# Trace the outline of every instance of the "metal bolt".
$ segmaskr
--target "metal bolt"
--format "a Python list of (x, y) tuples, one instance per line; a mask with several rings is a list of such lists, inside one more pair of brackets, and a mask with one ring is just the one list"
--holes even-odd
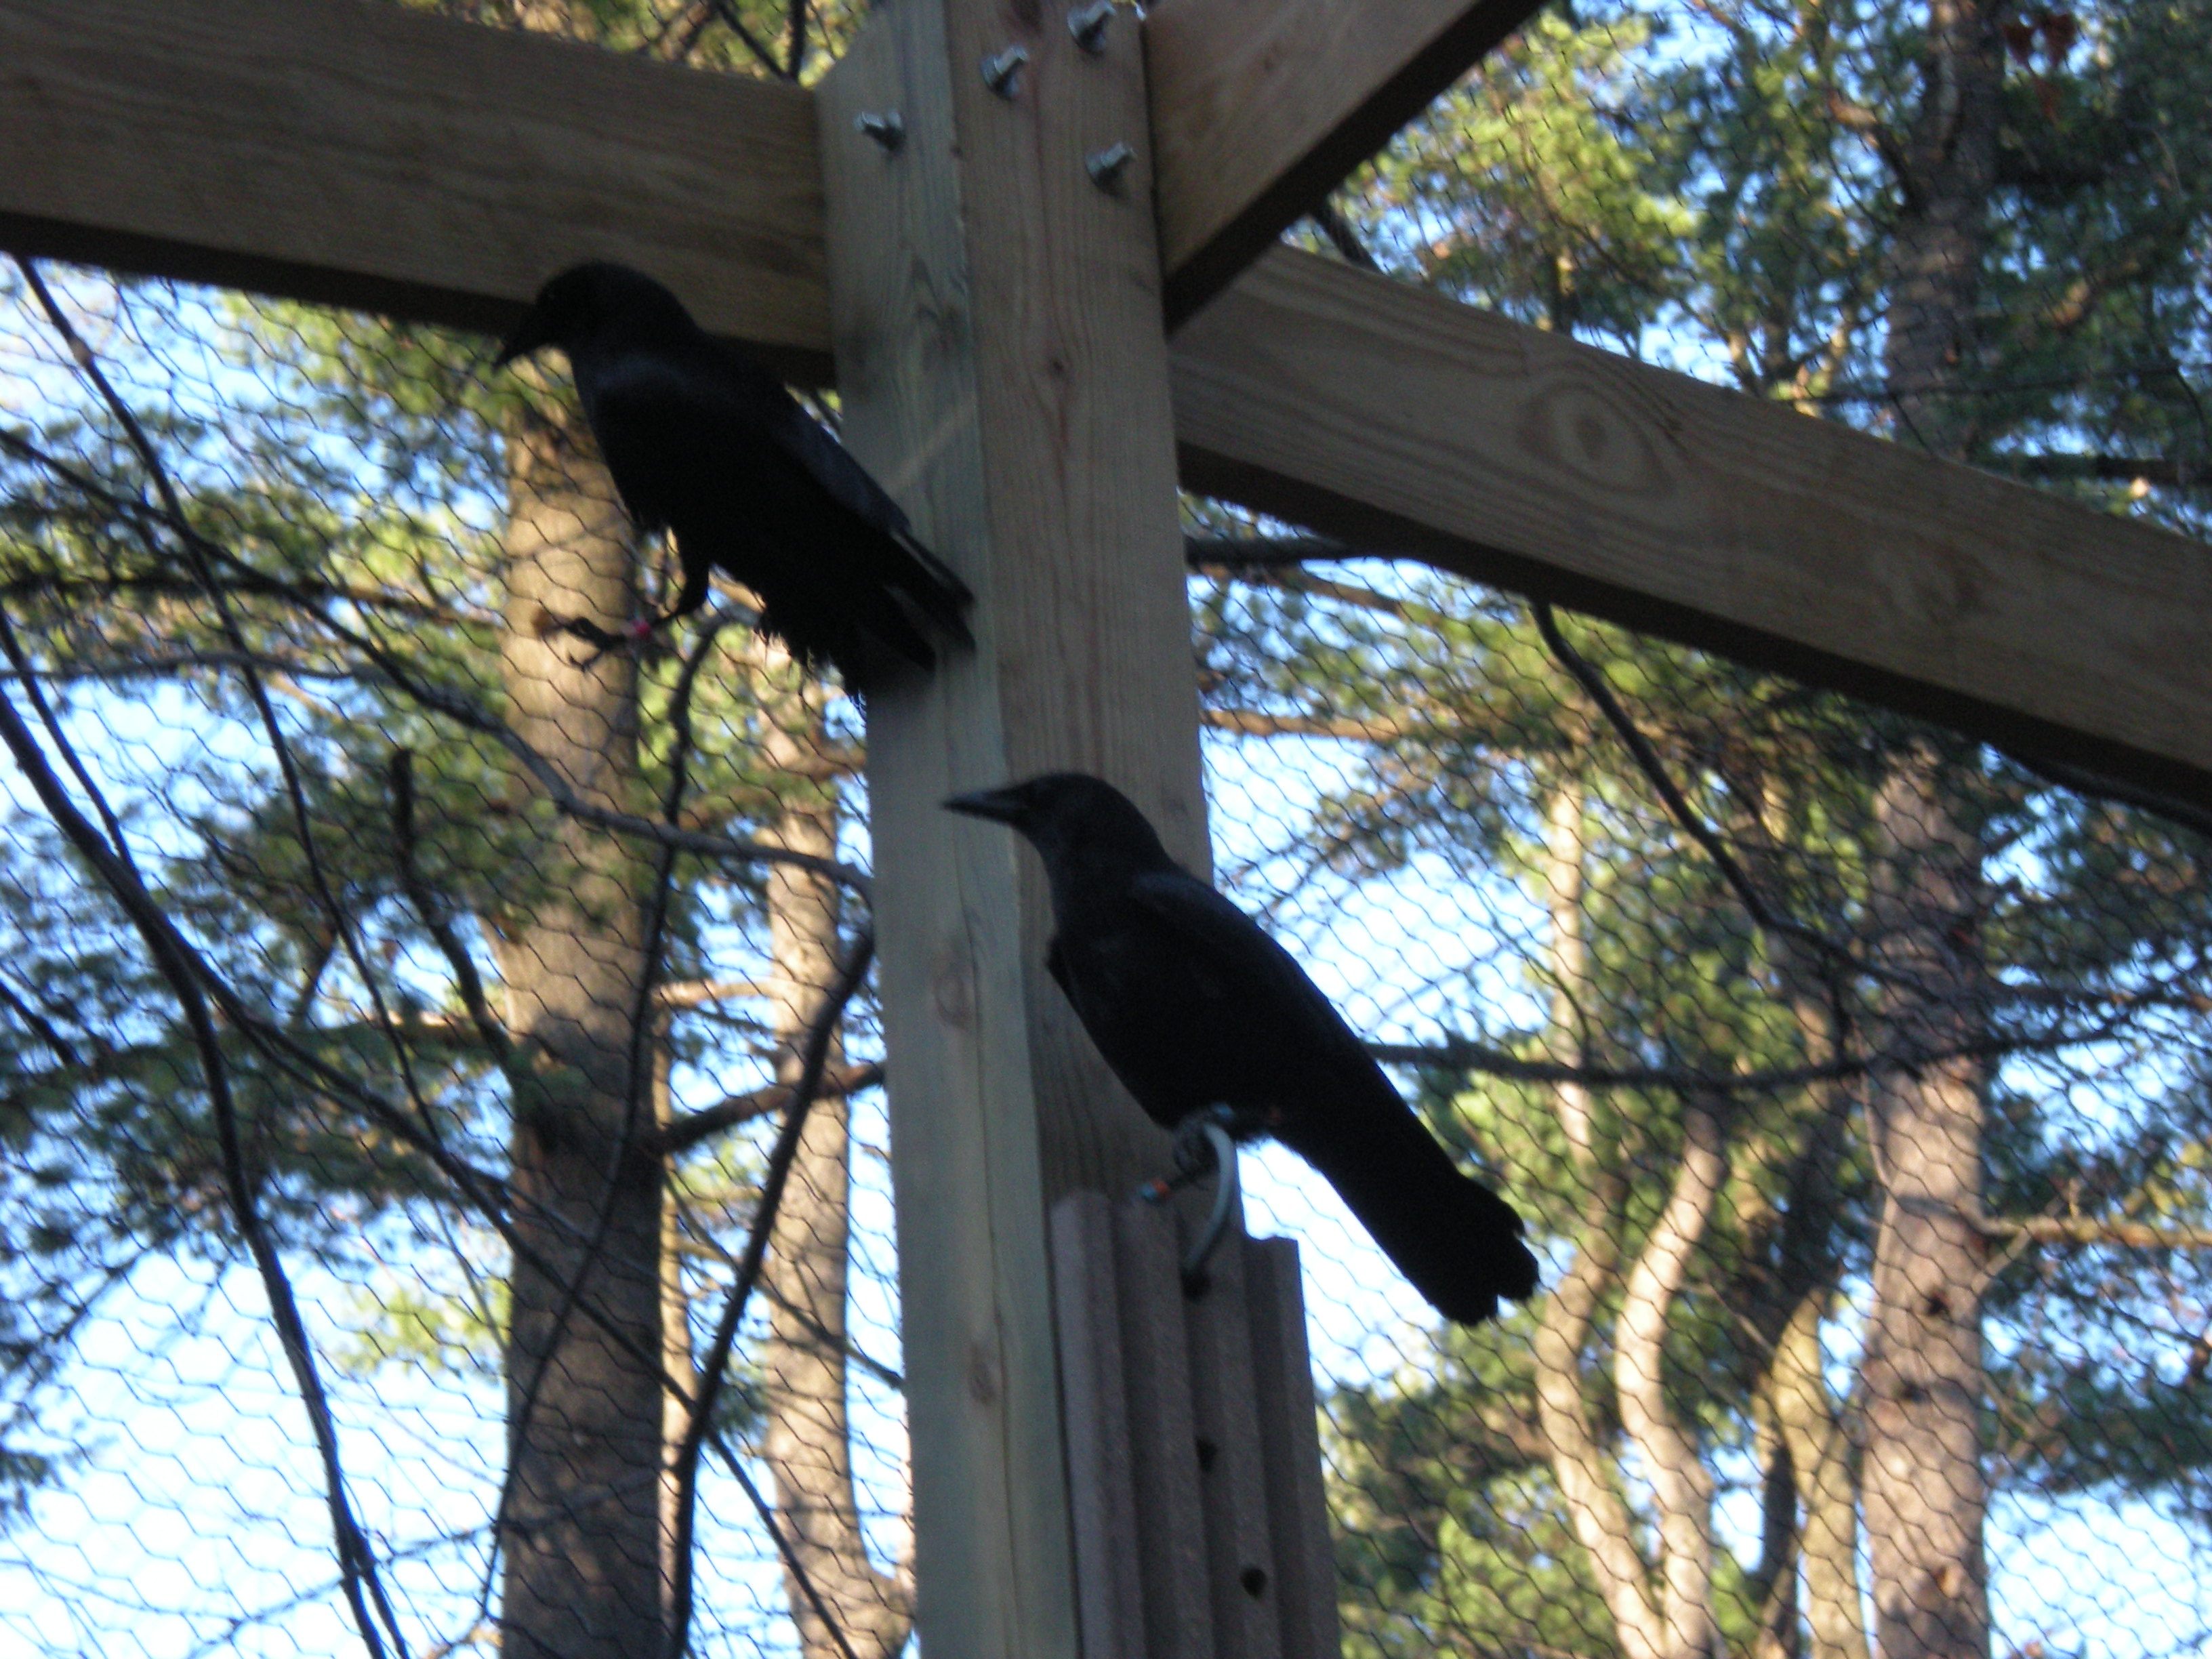
[(1135, 156), (1134, 149), (1125, 141), (1118, 141), (1110, 146), (1093, 153), (1085, 158), (1085, 167), (1093, 181), (1102, 189), (1111, 191), (1118, 190), (1123, 173)]
[(982, 80), (990, 91), (1000, 97), (1011, 100), (1018, 95), (1020, 70), (1030, 62), (1030, 51), (1022, 45), (1012, 45), (996, 53), (985, 56), (981, 65)]
[(857, 131), (872, 140), (887, 153), (895, 154), (902, 147), (905, 137), (905, 128), (902, 118), (896, 109), (880, 112), (865, 112), (857, 116), (854, 125)]
[(1114, 0), (1094, 0), (1093, 3), (1079, 8), (1069, 14), (1068, 23), (1070, 33), (1082, 49), (1094, 54), (1103, 52), (1105, 32), (1115, 14)]

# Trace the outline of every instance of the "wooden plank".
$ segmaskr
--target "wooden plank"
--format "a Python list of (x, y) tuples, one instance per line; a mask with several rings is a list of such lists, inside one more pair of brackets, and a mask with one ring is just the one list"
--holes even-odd
[(1537, 9), (1538, 0), (1172, 0), (1149, 13), (1145, 25), (1169, 318), (1172, 327), (1225, 287), (1246, 265)]
[[(1199, 1445), (1200, 1483), (1208, 1556), (1208, 1576), (1217, 1659), (1284, 1659), (1265, 1450), (1255, 1382), (1252, 1338), (1245, 1290), (1245, 1239), (1239, 1214), (1205, 1268), (1206, 1283), (1196, 1297), (1184, 1297), (1194, 1419)], [(1186, 1215), (1185, 1242), (1200, 1230), (1196, 1222)]]
[(1255, 1393), (1264, 1456), (1284, 1659), (1340, 1659), (1336, 1565), (1331, 1542), (1297, 1243), (1277, 1237), (1244, 1241), (1245, 1285), (1252, 1338)]
[(1138, 1509), (1143, 1522), (1136, 1545), (1144, 1571), (1146, 1659), (1217, 1659), (1188, 1340), (1179, 1268), (1181, 1252), (1175, 1215), (1146, 1203), (1123, 1200), (1113, 1211)]
[(769, 348), (788, 368), (818, 378), (827, 366), (827, 312), (812, 99), (796, 89), (452, 21), (361, 0), (0, 0), (0, 246), (498, 332), (548, 274), (585, 257), (622, 258), (670, 283), (711, 328)]
[[(919, 1637), (924, 1651), (969, 1659), (1072, 1659), (1079, 1644), (1046, 1246), (1047, 1205), (1071, 1191), (1125, 1192), (1165, 1162), (1164, 1139), (1113, 1084), (1042, 966), (1049, 914), (1037, 864), (1003, 829), (944, 813), (946, 794), (1063, 765), (1109, 776), (1154, 815), (1182, 856), (1205, 860), (1195, 680), (1188, 635), (1139, 41), (1123, 29), (1097, 58), (1079, 51), (1059, 9), (1004, 10), (993, 0), (903, 0), (881, 10), (819, 89), (836, 359), (847, 440), (975, 590), (975, 652), (953, 653), (926, 683), (883, 689), (868, 707), (869, 776), (911, 1440)], [(1012, 43), (1032, 54), (1018, 99), (1004, 101), (981, 85), (978, 60)], [(1116, 192), (1093, 185), (1084, 159), (1119, 140), (1138, 150)], [(889, 154), (854, 131), (860, 113), (889, 109), (902, 114), (905, 143)]]
[(1945, 722), (1982, 738), (2212, 806), (2211, 548), (1705, 384), (1577, 344), (1314, 256), (1278, 249), (1181, 334), (1174, 349), (1176, 427), (1186, 484), (1375, 550), (1394, 551)]
[(1121, 1297), (1111, 1201), (1103, 1193), (1071, 1194), (1054, 1206), (1050, 1217), (1053, 1275), (1081, 1650), (1085, 1659), (1150, 1659), (1146, 1641), (1143, 1574), (1133, 1448), (1121, 1328)]

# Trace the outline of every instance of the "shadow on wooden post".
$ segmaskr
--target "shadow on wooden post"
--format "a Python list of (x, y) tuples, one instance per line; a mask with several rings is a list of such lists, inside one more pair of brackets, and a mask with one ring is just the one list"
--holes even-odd
[(1340, 1639), (1296, 1244), (1286, 1239), (1253, 1240), (1235, 1229), (1209, 1264), (1205, 1291), (1186, 1297), (1177, 1268), (1182, 1249), (1176, 1216), (1140, 1203), (1084, 1192), (1062, 1200), (1051, 1213), (1051, 1242), (1080, 1627), (1085, 1659), (1337, 1659)]

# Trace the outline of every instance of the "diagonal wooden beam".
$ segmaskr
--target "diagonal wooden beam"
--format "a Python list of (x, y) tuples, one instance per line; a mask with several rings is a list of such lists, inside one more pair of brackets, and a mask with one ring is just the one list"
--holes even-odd
[(826, 377), (828, 321), (812, 98), (793, 88), (706, 73), (350, 0), (0, 0), (0, 246), (497, 331), (550, 272), (582, 257), (621, 258), (669, 281), (717, 330), (766, 346), (796, 372)]
[(1182, 472), (1188, 485), (1373, 548), (1395, 551), (1951, 724), (1975, 735), (2212, 807), (2212, 548), (1732, 392), (1583, 346), (1310, 255), (1277, 249), (1179, 336), (1172, 360)]
[(1151, 13), (1145, 25), (1167, 315), (1171, 328), (1226, 287), (1248, 264), (1535, 10), (1541, 0), (1170, 0)]

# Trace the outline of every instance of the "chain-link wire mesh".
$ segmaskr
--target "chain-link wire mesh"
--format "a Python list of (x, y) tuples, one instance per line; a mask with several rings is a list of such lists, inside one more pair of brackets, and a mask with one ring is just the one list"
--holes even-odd
[[(644, 650), (597, 653), (557, 623), (665, 605), (667, 554), (631, 538), (558, 374), (489, 375), (485, 342), (234, 295), (13, 265), (0, 276), (0, 731), (12, 753), (0, 909), (0, 1638), (32, 1654), (557, 1650), (609, 1616), (689, 1628), (696, 1651), (889, 1655), (906, 1642), (912, 1591), (880, 1042), (867, 988), (866, 817), (858, 712), (761, 642), (735, 592)], [(1301, 1238), (1347, 1652), (1638, 1659), (2186, 1655), (2212, 1639), (2206, 951), (2212, 906), (2197, 835), (1969, 740), (1767, 675), (1198, 501), (1188, 518), (1218, 880), (1305, 961), (1451, 1147), (1528, 1215), (1544, 1289), (1494, 1328), (1443, 1329), (1313, 1176), (1278, 1148), (1250, 1159), (1251, 1225)], [(1662, 0), (1545, 11), (1298, 234), (1404, 280), (2201, 535), (2211, 15), (2190, 5), (1848, 7)], [(604, 3), (443, 9), (744, 72), (812, 73), (851, 25), (842, 10)]]

